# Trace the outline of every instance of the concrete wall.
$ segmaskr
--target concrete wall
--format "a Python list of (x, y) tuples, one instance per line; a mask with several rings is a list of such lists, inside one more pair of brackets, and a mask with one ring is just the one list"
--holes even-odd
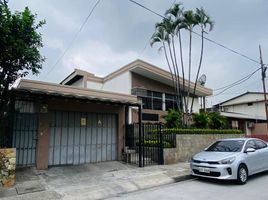
[(131, 76), (130, 72), (126, 72), (117, 76), (112, 79), (106, 81), (103, 86), (103, 90), (106, 91), (114, 92), (119, 93), (127, 94), (131, 94)]
[(176, 135), (176, 148), (165, 148), (164, 151), (164, 164), (173, 164), (179, 162), (186, 162), (190, 160), (193, 155), (201, 151), (205, 148), (209, 146), (211, 144), (216, 140), (226, 138), (230, 138), (245, 137), (245, 135), (243, 134), (204, 134), (200, 135), (184, 134), (182, 135)]
[(268, 123), (257, 123), (253, 126), (255, 127), (251, 129), (251, 135), (268, 135), (267, 124)]
[(87, 88), (98, 90), (102, 90), (103, 88), (103, 83), (92, 81), (87, 81)]
[(15, 176), (16, 158), (16, 149), (14, 148), (10, 148), (8, 149), (0, 149), (0, 186), (1, 184), (5, 187), (12, 187), (15, 183)]

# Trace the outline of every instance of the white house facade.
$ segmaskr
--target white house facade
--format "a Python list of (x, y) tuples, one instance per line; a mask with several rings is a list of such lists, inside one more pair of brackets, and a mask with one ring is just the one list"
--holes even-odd
[[(162, 121), (162, 117), (166, 114), (168, 109), (175, 108), (175, 98), (173, 84), (171, 75), (169, 72), (151, 64), (141, 60), (136, 60), (111, 73), (104, 77), (98, 77), (91, 73), (77, 69), (63, 80), (60, 84), (86, 88), (130, 95), (135, 95), (142, 101), (143, 117), (143, 121)], [(193, 95), (194, 83), (190, 82), (190, 94), (191, 92), (190, 103), (194, 97), (193, 111), (198, 112), (201, 107), (200, 102), (200, 97), (202, 98), (212, 94), (212, 90), (200, 85), (197, 85), (195, 95)], [(130, 108), (129, 115), (130, 121), (135, 122), (135, 109)], [(186, 86), (188, 85), (188, 81), (186, 79)], [(182, 79), (179, 80), (182, 86)]]

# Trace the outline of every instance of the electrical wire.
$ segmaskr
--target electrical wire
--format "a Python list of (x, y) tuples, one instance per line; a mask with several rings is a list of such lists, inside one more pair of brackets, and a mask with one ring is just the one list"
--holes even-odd
[(83, 29), (87, 22), (89, 18), (92, 14), (97, 6), (101, 0), (98, 0), (94, 5), (90, 12), (89, 13), (84, 21), (81, 25), (78, 31), (73, 38), (67, 47), (64, 51), (56, 61), (54, 64), (46, 74), (45, 77), (49, 75), (54, 69), (61, 60), (65, 55), (70, 48), (73, 44), (77, 38), (79, 34)]
[(228, 85), (215, 89), (212, 90), (215, 91), (216, 91), (224, 89), (233, 85), (240, 82), (241, 81), (242, 81), (255, 73), (259, 70), (261, 69), (261, 67), (257, 69), (251, 73), (244, 77), (240, 79), (239, 80), (232, 83)]
[[(204, 36), (204, 39), (221, 47), (225, 49), (230, 51), (231, 52), (247, 59), (253, 62), (260, 64), (260, 62), (241, 53), (226, 46), (227, 45), (220, 44), (220, 43), (208, 38)], [(162, 18), (166, 18), (166, 17), (160, 14), (145, 6), (133, 0), (128, 0), (131, 2), (139, 6), (156, 15)], [(194, 31), (191, 31), (195, 34), (201, 37), (202, 37), (201, 34), (198, 33)]]
[(237, 80), (235, 84), (231, 84), (231, 85), (225, 88), (225, 89), (218, 93), (212, 96), (213, 97), (217, 96), (232, 88), (233, 87), (234, 87), (243, 83), (252, 77), (257, 71), (261, 69), (262, 68), (260, 68), (256, 70), (248, 76), (241, 81), (239, 83)]

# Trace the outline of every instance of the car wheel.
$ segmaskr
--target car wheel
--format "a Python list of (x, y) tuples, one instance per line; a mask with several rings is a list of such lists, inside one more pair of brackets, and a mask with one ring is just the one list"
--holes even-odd
[(238, 169), (237, 182), (240, 184), (244, 184), (246, 183), (248, 178), (248, 174), (247, 169), (245, 165), (240, 165)]

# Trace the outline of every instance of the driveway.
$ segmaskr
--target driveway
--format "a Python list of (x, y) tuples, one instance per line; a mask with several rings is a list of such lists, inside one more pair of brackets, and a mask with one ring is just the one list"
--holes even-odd
[(37, 170), (34, 168), (25, 168), (17, 171), (17, 181), (15, 187), (8, 190), (0, 190), (0, 197), (10, 197), (12, 199), (33, 199), (37, 198), (50, 199), (101, 199), (139, 190), (175, 182), (187, 178), (189, 175), (189, 163), (180, 163), (172, 165), (158, 165), (141, 168), (132, 165), (128, 165), (124, 163), (114, 161), (112, 162), (105, 162), (93, 164), (70, 166), (53, 167), (46, 170)]

